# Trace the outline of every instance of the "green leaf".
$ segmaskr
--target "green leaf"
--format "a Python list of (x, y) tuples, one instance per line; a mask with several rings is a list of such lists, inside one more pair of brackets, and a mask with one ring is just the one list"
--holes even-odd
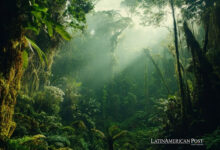
[(25, 70), (28, 66), (28, 55), (27, 51), (23, 51), (22, 56), (23, 63), (23, 67)]
[(31, 11), (31, 14), (38, 19), (42, 19), (42, 13), (38, 11)]
[(29, 44), (30, 45), (35, 49), (43, 66), (44, 66), (45, 62), (46, 62), (47, 65), (47, 59), (45, 54), (38, 46), (35, 42), (26, 37), (25, 37)]
[(46, 24), (49, 36), (52, 37), (53, 35), (53, 23), (49, 21), (46, 21)]
[(48, 10), (48, 8), (47, 7), (43, 7), (38, 4), (34, 2), (33, 7), (34, 10), (39, 11), (46, 13)]
[(70, 40), (71, 38), (70, 34), (66, 31), (62, 25), (57, 24), (55, 27), (55, 31), (59, 34), (60, 34), (62, 38), (66, 40)]
[(28, 26), (24, 28), (27, 30), (32, 30), (33, 31), (38, 35), (40, 31), (39, 28), (36, 27), (29, 24), (28, 25)]
[(42, 12), (46, 13), (48, 10), (48, 8), (39, 7), (35, 7), (36, 10)]

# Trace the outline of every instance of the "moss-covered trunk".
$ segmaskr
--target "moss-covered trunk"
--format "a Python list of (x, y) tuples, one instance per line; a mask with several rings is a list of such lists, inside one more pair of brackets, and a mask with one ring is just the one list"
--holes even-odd
[(20, 83), (22, 75), (22, 60), (21, 39), (17, 39), (15, 40), (11, 40), (8, 45), (1, 49), (0, 54), (0, 106), (0, 140), (4, 142), (5, 138), (10, 138), (17, 124), (13, 121), (14, 107), (16, 103), (16, 99), (17, 93), (20, 88)]
[(209, 126), (216, 126), (220, 123), (219, 122), (217, 118), (219, 118), (218, 112), (219, 102), (219, 91), (220, 87), (219, 82), (219, 76), (216, 75), (214, 66), (211, 64), (207, 58), (207, 56), (203, 54), (203, 51), (199, 44), (199, 43), (194, 36), (188, 26), (186, 22), (184, 24), (184, 30), (187, 44), (191, 51), (192, 55), (195, 79), (194, 92), (195, 102), (196, 100), (197, 106), (201, 109), (200, 112), (202, 113), (202, 117), (208, 122), (209, 122)]

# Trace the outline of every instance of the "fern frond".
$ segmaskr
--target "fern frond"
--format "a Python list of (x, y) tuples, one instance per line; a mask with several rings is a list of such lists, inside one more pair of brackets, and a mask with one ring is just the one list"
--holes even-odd
[(102, 131), (95, 129), (91, 129), (95, 134), (96, 132), (96, 135), (103, 139), (105, 139), (106, 138), (104, 133)]
[(120, 132), (114, 136), (113, 135), (113, 140), (115, 140), (123, 136), (127, 135), (128, 131), (124, 130)]

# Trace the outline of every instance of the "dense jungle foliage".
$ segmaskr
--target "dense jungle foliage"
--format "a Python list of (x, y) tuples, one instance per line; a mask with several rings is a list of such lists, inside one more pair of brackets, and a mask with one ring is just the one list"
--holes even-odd
[[(119, 9), (109, 9), (99, 4), (106, 2), (109, 8), (110, 0), (0, 0), (1, 31), (0, 40), (0, 150), (195, 150), (220, 150), (220, 28), (220, 0), (112, 0), (112, 7), (119, 2)], [(152, 143), (157, 139), (202, 139), (203, 143), (197, 142), (185, 144), (158, 144)]]

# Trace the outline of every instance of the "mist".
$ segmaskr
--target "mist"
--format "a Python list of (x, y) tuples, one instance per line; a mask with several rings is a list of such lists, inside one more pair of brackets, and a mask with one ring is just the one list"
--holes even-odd
[[(121, 5), (121, 1), (113, 0), (114, 1), (101, 0), (96, 4), (93, 12), (87, 15), (87, 28), (82, 34), (80, 33), (70, 42), (63, 48), (67, 51), (72, 51), (71, 55), (77, 55), (77, 52), (85, 54), (86, 62), (79, 70), (77, 76), (80, 76), (80, 80), (86, 83), (90, 83), (96, 88), (103, 86), (105, 83), (110, 82), (115, 75), (119, 74), (138, 59), (145, 57), (144, 49), (148, 49), (155, 55), (160, 55), (164, 50), (168, 46), (162, 43), (171, 42), (170, 39), (171, 34), (168, 28), (170, 28), (172, 23), (170, 19), (166, 19), (165, 21), (160, 24), (163, 26), (155, 25), (145, 26), (141, 24), (140, 20), (141, 18), (137, 16), (129, 17), (129, 16), (125, 7)], [(77, 47), (78, 50), (74, 50), (75, 47)], [(76, 46), (81, 45), (78, 47)], [(80, 46), (84, 45), (83, 47)]]

